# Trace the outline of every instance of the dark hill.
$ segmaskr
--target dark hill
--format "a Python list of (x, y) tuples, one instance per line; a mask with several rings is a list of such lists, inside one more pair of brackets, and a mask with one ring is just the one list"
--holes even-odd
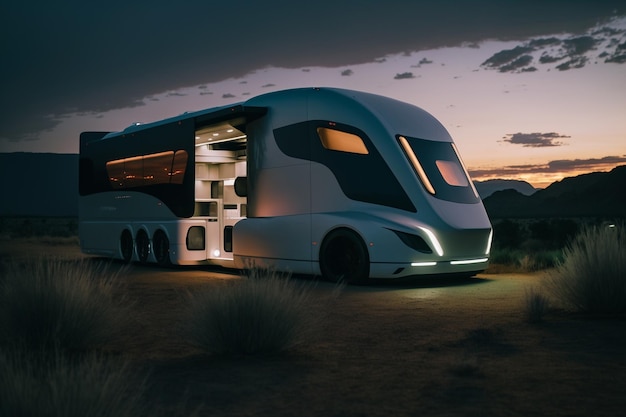
[(0, 200), (0, 215), (7, 216), (44, 216), (73, 217), (78, 215), (78, 154), (26, 153), (0, 153), (0, 176), (3, 180), (3, 194)]
[(482, 201), (485, 206), (491, 218), (524, 217), (586, 217), (590, 216), (613, 217), (626, 217), (626, 166), (619, 166), (608, 172), (601, 172), (585, 174), (575, 177), (569, 177), (554, 183), (545, 189), (538, 191), (530, 196), (525, 196), (512, 190), (496, 192)]
[(532, 185), (524, 181), (515, 180), (493, 179), (494, 180), (478, 181), (474, 181), (474, 184), (481, 198), (484, 199), (499, 191), (512, 189), (524, 195), (533, 195), (537, 190)]

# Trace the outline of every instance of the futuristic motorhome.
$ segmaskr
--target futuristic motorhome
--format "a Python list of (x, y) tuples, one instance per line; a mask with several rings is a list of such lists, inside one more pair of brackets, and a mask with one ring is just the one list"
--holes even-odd
[(165, 264), (211, 264), (237, 268), (255, 264), (295, 273), (321, 275), (332, 280), (360, 281), (369, 278), (397, 278), (414, 275), (455, 274), (470, 275), (487, 268), (493, 228), (449, 133), (432, 115), (413, 105), (368, 93), (330, 88), (304, 88), (267, 93), (242, 103), (185, 114), (154, 123), (133, 125), (121, 132), (83, 132), (80, 139), (80, 239), (82, 251), (130, 261)]

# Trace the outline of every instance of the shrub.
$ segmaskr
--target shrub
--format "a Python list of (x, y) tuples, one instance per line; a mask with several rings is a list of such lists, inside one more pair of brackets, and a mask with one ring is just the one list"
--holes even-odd
[(497, 264), (508, 265), (515, 264), (518, 260), (519, 256), (519, 252), (512, 249), (506, 248), (502, 249), (498, 248), (494, 248), (491, 252), (490, 263)]
[(526, 321), (530, 323), (537, 323), (542, 321), (549, 308), (549, 303), (548, 299), (534, 288), (526, 289), (525, 295), (524, 312)]
[(31, 352), (12, 350), (0, 351), (0, 416), (46, 416), (81, 417), (85, 416), (106, 417), (114, 417), (138, 416), (143, 412), (142, 396), (144, 388), (142, 383), (134, 383), (124, 363), (115, 363), (98, 356), (92, 356), (70, 359), (58, 353), (53, 353), (46, 355), (35, 355)]
[(536, 270), (536, 264), (534, 258), (528, 255), (525, 255), (518, 259), (518, 263), (521, 270), (525, 272), (530, 272)]
[(313, 304), (310, 286), (293, 280), (287, 275), (280, 275), (274, 271), (258, 269), (251, 269), (247, 276), (235, 282), (214, 286), (189, 294), (189, 305), (188, 334), (194, 344), (210, 353), (217, 354), (268, 354), (281, 352), (303, 341), (305, 335), (314, 323), (312, 308)]
[(127, 316), (120, 290), (116, 292), (120, 270), (113, 270), (109, 264), (95, 264), (86, 260), (78, 261), (65, 261), (44, 258), (22, 264), (15, 262), (4, 265), (0, 277), (0, 345), (17, 344), (33, 349), (49, 349), (53, 347), (64, 349), (83, 349), (106, 341), (115, 335)]
[(562, 262), (562, 250), (543, 250), (545, 251), (540, 251), (534, 254), (535, 270), (549, 269), (553, 268), (561, 262)]
[(526, 272), (532, 272), (552, 268), (558, 264), (560, 254), (555, 251), (550, 251), (546, 250), (544, 251), (536, 252), (532, 254), (527, 254), (523, 255), (520, 253), (517, 263), (521, 271)]
[(564, 251), (563, 260), (549, 276), (546, 282), (548, 289), (565, 308), (575, 311), (593, 313), (626, 313), (626, 232), (623, 224), (617, 227), (597, 226), (586, 226), (581, 232)]

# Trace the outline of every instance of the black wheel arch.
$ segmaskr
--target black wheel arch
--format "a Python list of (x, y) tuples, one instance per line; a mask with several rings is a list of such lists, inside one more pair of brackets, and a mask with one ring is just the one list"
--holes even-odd
[(165, 230), (159, 227), (154, 233), (152, 239), (152, 249), (156, 260), (159, 265), (164, 266), (168, 266), (171, 264), (170, 253), (170, 240)]
[(132, 261), (133, 255), (135, 251), (135, 241), (133, 238), (132, 231), (128, 228), (124, 228), (120, 234), (119, 242), (120, 246), (119, 248), (122, 260), (128, 263)]
[(336, 282), (359, 283), (369, 278), (370, 268), (370, 260), (368, 248), (361, 234), (351, 228), (342, 226), (333, 229), (327, 232), (321, 244), (318, 259), (320, 270), (324, 278)]

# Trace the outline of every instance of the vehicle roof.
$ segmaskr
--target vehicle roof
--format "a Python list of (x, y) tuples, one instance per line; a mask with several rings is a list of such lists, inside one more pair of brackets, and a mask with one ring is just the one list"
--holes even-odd
[[(331, 95), (335, 94), (354, 101), (367, 108), (374, 113), (384, 118), (386, 123), (393, 125), (396, 131), (408, 131), (417, 127), (424, 136), (437, 140), (451, 140), (448, 133), (437, 119), (419, 107), (384, 96), (348, 89), (320, 87), (305, 87), (265, 93), (254, 97), (246, 101), (190, 112), (186, 112), (176, 116), (148, 123), (135, 123), (121, 131), (111, 132), (101, 138), (105, 139), (120, 136), (163, 125), (195, 118), (197, 124), (205, 125), (231, 119), (239, 116), (252, 115), (252, 119), (265, 113), (263, 106), (265, 97), (307, 94), (315, 90)], [(416, 123), (416, 117), (426, 123)], [(410, 117), (407, 117), (406, 111), (410, 112)]]

